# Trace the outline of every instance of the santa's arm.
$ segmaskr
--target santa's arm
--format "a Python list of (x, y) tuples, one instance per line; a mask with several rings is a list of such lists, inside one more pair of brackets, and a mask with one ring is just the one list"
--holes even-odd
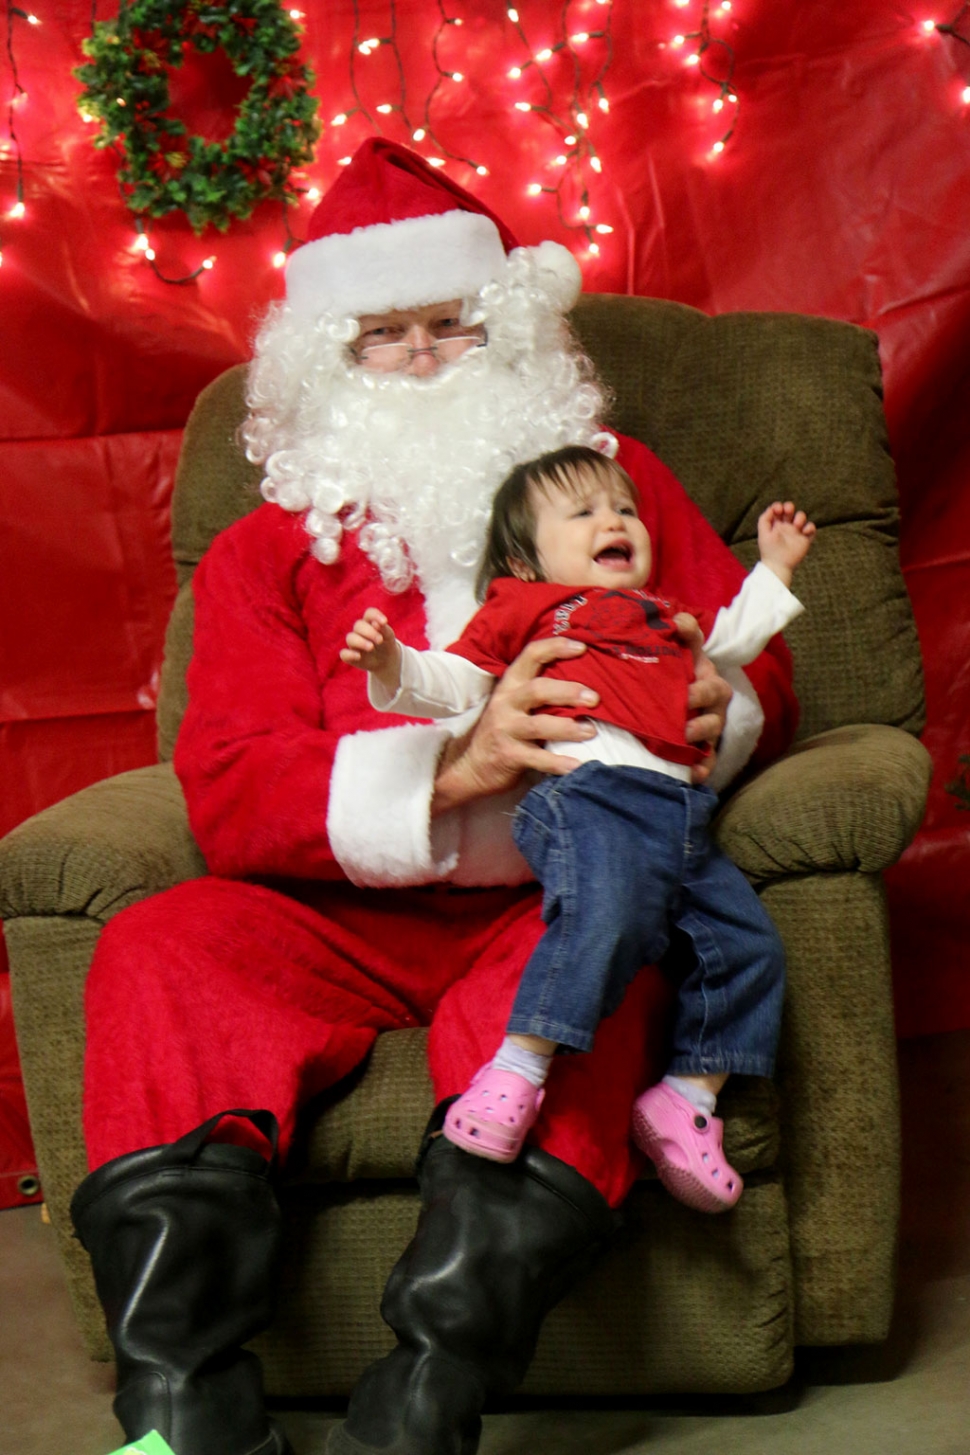
[[(452, 733), (437, 725), (409, 724), (342, 735), (328, 727), (325, 701), (334, 684), (321, 680), (295, 585), (299, 561), (307, 556), (301, 522), (265, 506), (220, 536), (197, 570), (193, 583), (196, 607), (194, 652), (188, 675), (189, 703), (176, 747), (175, 766), (185, 792), (192, 827), (211, 872), (230, 877), (343, 878), (369, 884), (400, 885), (434, 881), (450, 872), (458, 857), (459, 825), (441, 825), (432, 843), (429, 807), (439, 760)], [(359, 719), (363, 726), (369, 714), (361, 681)], [(307, 569), (326, 570), (312, 560)]]
[[(331, 784), (329, 823), (332, 843), (347, 872), (358, 883), (387, 883), (408, 859), (427, 878), (427, 865), (433, 866), (436, 878), (445, 875), (457, 885), (522, 884), (533, 876), (510, 838), (511, 815), (524, 789), (521, 784), (506, 793), (493, 793), (442, 811), (438, 803), (437, 777), (449, 747), (434, 764), (435, 782), (429, 786), (426, 762), (410, 763), (414, 798), (410, 811), (396, 815), (399, 828), (412, 827), (409, 835), (395, 846), (396, 864), (389, 861), (384, 835), (375, 836), (362, 810), (357, 784), (368, 783), (368, 797), (379, 811), (392, 796), (401, 794), (399, 754), (387, 755), (385, 735), (372, 732), (350, 736), (339, 747)], [(379, 673), (368, 673), (368, 700), (379, 711), (434, 718), (460, 718), (454, 729), (457, 739), (470, 729), (496, 681), (493, 675), (454, 652), (419, 651), (397, 641), (398, 671), (391, 684)], [(406, 744), (412, 756), (424, 739), (413, 735)]]

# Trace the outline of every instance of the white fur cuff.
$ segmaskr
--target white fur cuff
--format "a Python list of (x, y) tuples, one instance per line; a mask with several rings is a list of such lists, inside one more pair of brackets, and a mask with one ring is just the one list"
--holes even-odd
[(331, 776), (327, 828), (335, 858), (355, 885), (373, 887), (398, 887), (433, 882), (450, 874), (458, 859), (458, 822), (453, 814), (436, 821), (433, 847), (430, 832), (430, 806), (439, 757), (451, 734), (438, 726), (413, 724), (344, 736), (339, 743)]

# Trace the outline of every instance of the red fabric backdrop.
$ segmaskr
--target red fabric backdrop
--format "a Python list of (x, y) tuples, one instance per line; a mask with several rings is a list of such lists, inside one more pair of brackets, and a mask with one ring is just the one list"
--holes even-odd
[[(955, 20), (960, 5), (921, 0), (913, 10), (884, 0), (804, 0), (795, 7), (753, 0), (709, 7), (710, 33), (734, 48), (737, 107), (713, 108), (728, 53), (716, 44), (693, 66), (704, 1), (520, 0), (518, 29), (499, 0), (451, 0), (436, 50), (443, 66), (464, 76), (442, 82), (431, 105), (435, 134), (419, 150), (463, 155), (490, 168), (485, 178), (452, 159), (448, 171), (501, 212), (523, 242), (553, 236), (576, 247), (589, 289), (674, 298), (713, 313), (736, 309), (794, 310), (846, 319), (878, 330), (886, 378), (886, 403), (904, 507), (903, 559), (924, 645), (934, 779), (925, 828), (891, 879), (899, 1028), (904, 1035), (970, 1025), (970, 977), (965, 969), (970, 871), (970, 816), (948, 790), (970, 748), (970, 182), (970, 24), (950, 36), (923, 24)], [(25, 95), (12, 110), (22, 154), (25, 215), (7, 216), (16, 198), (17, 152), (0, 123), (0, 528), (3, 532), (0, 619), (0, 831), (94, 779), (153, 759), (153, 710), (164, 623), (175, 585), (167, 551), (168, 505), (181, 428), (199, 388), (247, 354), (255, 318), (283, 284), (271, 259), (286, 239), (279, 204), (264, 204), (249, 222), (197, 239), (179, 217), (152, 228), (159, 267), (178, 277), (214, 254), (214, 268), (182, 287), (161, 283), (134, 247), (134, 227), (116, 188), (116, 157), (91, 145), (92, 127), (78, 118), (73, 70), (92, 19), (90, 0), (37, 0), (38, 26), (11, 15), (12, 54)], [(323, 188), (373, 124), (401, 141), (411, 135), (399, 112), (377, 114), (377, 104), (402, 100), (393, 46), (354, 59), (353, 0), (302, 0), (305, 59), (314, 67), (324, 132), (303, 183)], [(573, 63), (559, 51), (543, 64), (548, 94), (534, 65), (515, 81), (506, 72), (561, 39), (613, 25), (613, 53), (596, 37), (574, 46), (584, 86), (602, 69), (609, 111), (590, 105), (589, 129), (603, 172), (586, 169), (592, 220), (612, 227), (592, 257), (584, 233), (567, 228), (551, 194), (528, 195), (528, 184), (555, 185), (563, 144), (543, 113), (515, 110), (517, 99), (566, 106), (573, 91)], [(360, 1), (359, 39), (396, 35), (413, 127), (436, 80), (431, 41), (443, 14), (434, 0)], [(226, 134), (240, 90), (223, 58), (189, 55), (173, 86), (173, 107), (192, 129), (217, 140)], [(736, 129), (719, 157), (709, 150), (736, 111)], [(291, 211), (293, 233), (302, 236), (310, 202)], [(573, 222), (577, 199), (566, 191), (563, 216)], [(1, 85), (14, 92), (9, 64)]]

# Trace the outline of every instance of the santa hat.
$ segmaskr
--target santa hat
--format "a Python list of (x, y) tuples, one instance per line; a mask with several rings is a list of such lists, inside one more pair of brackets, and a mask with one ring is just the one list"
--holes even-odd
[[(286, 301), (301, 314), (331, 313), (346, 316), (386, 312), (472, 296), (488, 283), (505, 277), (507, 255), (519, 246), (513, 234), (483, 203), (403, 146), (379, 137), (366, 140), (312, 213), (307, 241), (291, 255), (286, 270)], [(568, 249), (547, 241), (536, 248), (519, 251), (531, 254), (557, 304), (564, 309), (573, 305), (582, 287), (578, 265)]]

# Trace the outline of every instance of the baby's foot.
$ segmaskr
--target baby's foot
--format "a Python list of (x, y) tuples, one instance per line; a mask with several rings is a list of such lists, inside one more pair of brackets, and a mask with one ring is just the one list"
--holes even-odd
[(633, 1138), (637, 1146), (654, 1161), (660, 1181), (678, 1200), (700, 1211), (714, 1213), (726, 1210), (736, 1203), (743, 1189), (743, 1180), (725, 1159), (722, 1148), (723, 1122), (719, 1118), (705, 1114), (669, 1086), (661, 1082), (646, 1091), (635, 1101), (633, 1115)]
[(450, 1106), (446, 1115), (443, 1130), (447, 1138), (468, 1152), (497, 1162), (512, 1162), (519, 1155), (527, 1134), (537, 1117), (545, 1094), (544, 1089), (535, 1087), (524, 1077), (513, 1072), (494, 1069), (490, 1061), (476, 1074), (467, 1090)]

